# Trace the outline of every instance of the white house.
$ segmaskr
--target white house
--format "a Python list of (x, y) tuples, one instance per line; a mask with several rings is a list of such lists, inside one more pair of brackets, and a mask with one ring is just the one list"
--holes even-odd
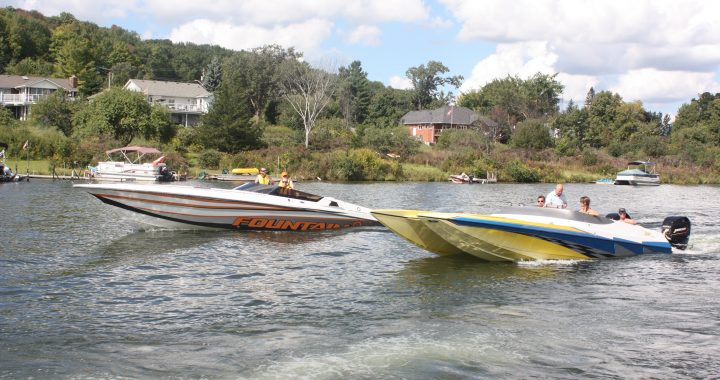
[(213, 95), (202, 87), (199, 83), (188, 83), (148, 80), (130, 79), (122, 88), (133, 91), (142, 92), (145, 96), (147, 101), (154, 104), (158, 104), (168, 108), (171, 114), (172, 121), (178, 124), (182, 124), (186, 126), (198, 124), (201, 115), (206, 114), (213, 99)]
[(77, 92), (77, 79), (74, 75), (67, 79), (10, 75), (0, 75), (0, 103), (5, 107), (9, 108), (16, 118), (22, 120), (26, 120), (29, 115), (31, 106), (37, 103), (39, 99), (48, 95), (56, 91), (62, 91), (71, 99), (75, 99)]

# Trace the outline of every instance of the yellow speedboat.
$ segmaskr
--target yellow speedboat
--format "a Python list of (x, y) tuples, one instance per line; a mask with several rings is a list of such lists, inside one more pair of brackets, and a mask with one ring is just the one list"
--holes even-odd
[(429, 251), (442, 255), (464, 252), (488, 261), (563, 260), (571, 259), (576, 260), (596, 258), (619, 257), (648, 253), (671, 253), (673, 247), (685, 249), (690, 233), (690, 221), (684, 217), (668, 217), (663, 224), (663, 232), (654, 231), (638, 226), (568, 210), (524, 207), (526, 208), (512, 208), (490, 215), (454, 213), (443, 213), (413, 210), (372, 210), (372, 214), (383, 224), (407, 240)]

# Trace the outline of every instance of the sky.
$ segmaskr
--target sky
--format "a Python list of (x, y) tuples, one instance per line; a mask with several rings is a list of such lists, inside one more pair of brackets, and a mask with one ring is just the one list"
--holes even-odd
[(552, 74), (564, 85), (562, 109), (572, 100), (581, 105), (590, 87), (597, 92), (606, 90), (620, 94), (625, 101), (641, 101), (646, 110), (675, 115), (679, 107), (704, 92), (720, 93), (720, 2), (704, 0), (341, 0), (216, 0), (206, 2), (195, 0), (0, 0), (0, 5), (38, 11), (49, 17), (67, 11), (79, 19), (107, 27), (116, 25), (137, 33), (143, 38), (218, 45), (235, 50), (246, 50), (269, 44), (277, 44), (301, 51), (307, 61), (344, 66), (358, 59), (370, 79), (397, 88), (410, 88), (405, 73), (410, 68), (438, 60), (450, 69), (446, 75), (461, 75), (464, 79), (461, 87), (453, 91), (455, 95), (477, 89), (494, 79), (515, 76), (526, 79), (537, 73)]

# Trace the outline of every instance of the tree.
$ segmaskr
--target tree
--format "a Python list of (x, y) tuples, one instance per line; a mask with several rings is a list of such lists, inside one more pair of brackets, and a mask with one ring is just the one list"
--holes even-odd
[(588, 108), (592, 106), (593, 101), (595, 97), (595, 91), (593, 87), (590, 87), (586, 96), (584, 107)]
[(511, 141), (512, 145), (517, 147), (538, 150), (547, 148), (552, 146), (553, 144), (549, 129), (539, 120), (535, 119), (531, 119), (520, 123), (517, 126), (517, 130), (513, 133)]
[(56, 91), (51, 94), (40, 99), (32, 108), (31, 116), (32, 120), (41, 125), (48, 127), (54, 127), (61, 131), (67, 136), (72, 135), (72, 118), (74, 110), (71, 103), (65, 97), (62, 91)]
[(414, 92), (413, 101), (417, 110), (421, 110), (430, 104), (443, 93), (438, 89), (445, 85), (451, 85), (458, 89), (464, 77), (460, 76), (443, 77), (440, 75), (449, 72), (449, 69), (440, 62), (436, 61), (428, 61), (427, 66), (423, 65), (416, 67), (412, 67), (406, 71), (406, 77), (411, 80)]
[(309, 147), (309, 137), (312, 130), (318, 117), (331, 100), (337, 84), (337, 76), (326, 71), (319, 69), (312, 68), (308, 64), (294, 60), (286, 60), (283, 69), (283, 96), (291, 105), (294, 110), (302, 119), (305, 132), (305, 147)]
[(254, 116), (258, 121), (262, 119), (262, 116), (269, 102), (273, 100), (280, 94), (282, 86), (282, 71), (283, 63), (287, 61), (295, 61), (301, 58), (302, 54), (298, 53), (292, 48), (286, 50), (278, 45), (267, 45), (262, 47), (254, 49), (249, 53), (238, 55), (239, 61), (237, 68), (243, 74), (248, 98), (253, 109)]
[(117, 88), (113, 88), (99, 94), (84, 108), (75, 114), (74, 122), (77, 132), (80, 136), (95, 135), (110, 135), (125, 145), (129, 144), (134, 137), (141, 136), (152, 138), (156, 136), (157, 127), (152, 122), (152, 109), (142, 93)]
[(339, 101), (342, 113), (348, 126), (350, 123), (357, 124), (361, 123), (366, 119), (371, 99), (368, 76), (362, 69), (360, 61), (354, 61), (346, 68), (342, 66), (339, 70), (340, 85), (339, 94)]
[(212, 148), (223, 152), (236, 153), (242, 150), (262, 147), (261, 137), (262, 131), (258, 124), (252, 122), (252, 110), (243, 78), (243, 73), (239, 70), (225, 69), (220, 87), (216, 92), (214, 101), (208, 113), (203, 117), (203, 121), (198, 129), (197, 137), (200, 143), (206, 148)]
[(219, 87), (221, 83), (222, 75), (222, 66), (220, 61), (217, 56), (214, 56), (211, 61), (203, 70), (201, 81), (202, 86), (209, 92), (214, 93)]

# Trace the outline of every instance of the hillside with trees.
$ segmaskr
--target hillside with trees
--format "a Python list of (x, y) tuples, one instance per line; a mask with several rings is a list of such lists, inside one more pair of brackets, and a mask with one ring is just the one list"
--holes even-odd
[[(78, 77), (79, 100), (71, 101), (56, 93), (33, 106), (29, 120), (18, 121), (5, 109), (0, 109), (0, 140), (9, 143), (11, 156), (17, 157), (24, 142), (30, 140), (30, 158), (49, 161), (50, 167), (71, 162), (83, 166), (96, 163), (107, 149), (133, 143), (155, 146), (168, 153), (170, 166), (184, 170), (221, 170), (235, 167), (260, 166), (287, 168), (297, 177), (337, 180), (405, 180), (444, 181), (450, 173), (497, 173), (500, 181), (528, 182), (585, 181), (614, 175), (629, 160), (644, 159), (658, 161), (664, 180), (679, 183), (720, 183), (720, 94), (702, 93), (681, 107), (672, 124), (670, 116), (644, 109), (642, 102), (624, 100), (620, 94), (590, 89), (582, 104), (571, 102), (563, 109), (559, 108), (564, 88), (555, 75), (537, 74), (529, 78), (510, 76), (493, 80), (477, 90), (455, 96), (448, 88), (458, 89), (463, 79), (437, 60), (407, 68), (406, 75), (414, 87), (401, 91), (370, 80), (360, 60), (341, 67), (315, 67), (302, 60), (302, 52), (276, 45), (261, 46), (247, 51), (234, 51), (217, 46), (141, 39), (137, 33), (114, 26), (107, 29), (65, 13), (49, 18), (37, 12), (9, 8), (0, 8), (0, 73), (63, 78)], [(147, 103), (142, 95), (121, 89), (129, 78), (199, 83), (214, 95), (213, 105), (196, 128), (172, 124), (165, 108)], [(492, 127), (444, 131), (435, 146), (422, 145), (399, 123), (401, 117), (411, 110), (434, 109), (451, 103), (467, 107), (496, 122)], [(396, 153), (400, 158), (390, 158), (387, 153)]]

